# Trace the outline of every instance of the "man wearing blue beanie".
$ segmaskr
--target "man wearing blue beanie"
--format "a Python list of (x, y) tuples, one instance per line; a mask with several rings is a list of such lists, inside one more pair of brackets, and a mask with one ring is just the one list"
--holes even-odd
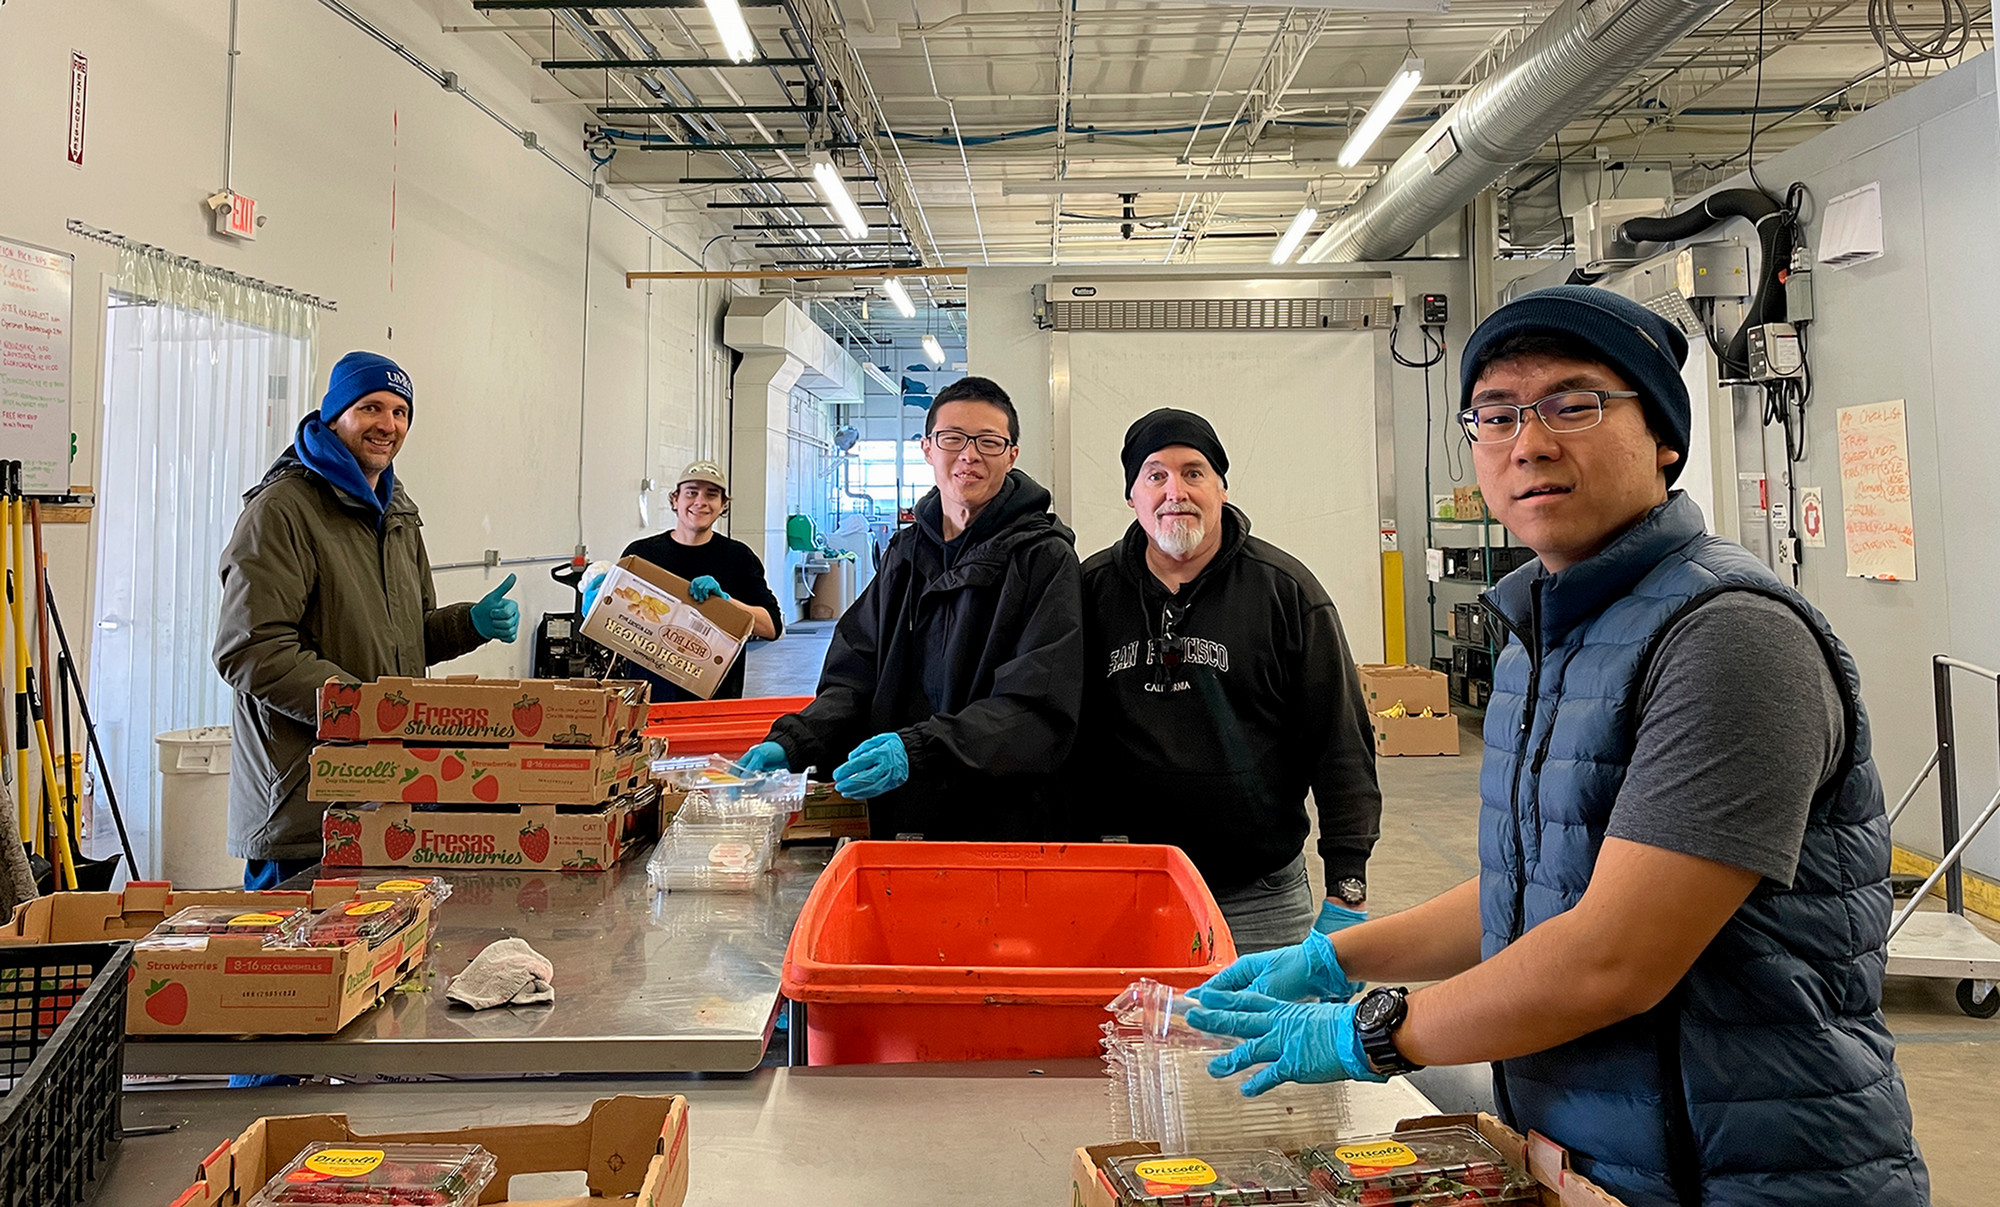
[(307, 798), (309, 759), (318, 732), (318, 690), (327, 680), (368, 681), (387, 676), (423, 677), (430, 665), (460, 657), (489, 640), (515, 641), (519, 606), (507, 597), (512, 574), (477, 603), (438, 606), (417, 508), (391, 468), (412, 423), (414, 393), (409, 374), (386, 356), (356, 350), (335, 364), (320, 409), (302, 418), (293, 444), (249, 493), (221, 563), (222, 603), (213, 660), (234, 693), (228, 853), (246, 859), (245, 888), (268, 888), (320, 861), (321, 813)]
[[(1907, 1207), (1929, 1203), (1928, 1177), (1880, 1004), (1890, 912), (1889, 831), (1854, 662), (1821, 613), (1736, 542), (1709, 535), (1697, 504), (1669, 487), (1689, 454), (1689, 399), (1679, 375), (1687, 344), (1673, 326), (1632, 301), (1598, 288), (1567, 286), (1530, 293), (1490, 315), (1464, 347), (1460, 420), (1492, 515), (1539, 556), (1492, 588), (1481, 601), (1506, 634), (1485, 723), (1479, 877), (1417, 908), (1236, 963), (1201, 990), (1191, 1025), (1248, 1040), (1212, 1066), (1220, 1074), (1260, 1065), (1252, 1091), (1285, 1081), (1376, 1080), (1430, 1065), (1492, 1062), (1495, 1104), (1509, 1123), (1562, 1144), (1577, 1169), (1631, 1206), (1861, 1203)], [(1348, 1003), (1360, 981), (1382, 985)]]

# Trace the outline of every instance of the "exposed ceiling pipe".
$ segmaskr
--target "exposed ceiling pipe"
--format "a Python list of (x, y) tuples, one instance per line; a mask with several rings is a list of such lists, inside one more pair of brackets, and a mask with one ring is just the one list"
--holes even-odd
[(1512, 168), (1530, 158), (1570, 120), (1718, 11), (1728, 0), (1570, 0), (1541, 24), (1490, 76), (1459, 100), (1408, 149), (1371, 190), (1341, 214), (1300, 258), (1301, 263), (1368, 261), (1395, 258)]

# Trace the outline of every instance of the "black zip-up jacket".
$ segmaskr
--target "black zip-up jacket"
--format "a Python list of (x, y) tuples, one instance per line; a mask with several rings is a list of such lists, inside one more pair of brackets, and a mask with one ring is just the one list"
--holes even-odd
[(1310, 829), (1303, 801), (1310, 788), (1320, 816), (1319, 850), (1328, 882), (1361, 877), (1379, 833), (1381, 807), (1372, 733), (1359, 680), (1335, 606), (1313, 574), (1298, 560), (1251, 534), (1248, 517), (1225, 504), (1222, 549), (1195, 579), (1173, 594), (1146, 567), (1146, 534), (1136, 521), (1118, 543), (1090, 557), (1082, 568), (1088, 683), (1073, 770), (1098, 808), (1082, 817), (1081, 837), (1122, 834), (1132, 841), (1180, 845), (1216, 892), (1227, 892), (1278, 870), (1300, 855)]
[(935, 840), (1042, 840), (1059, 836), (1050, 815), (1052, 772), (1069, 754), (1081, 706), (1083, 670), (1079, 569), (1071, 530), (1049, 511), (1050, 493), (1016, 469), (962, 537), (947, 545), (941, 531), (942, 508), (935, 489), (915, 506), (916, 523), (893, 538), (875, 577), (836, 627), (813, 704), (774, 723), (769, 739), (783, 745), (794, 770), (812, 766), (828, 776), (863, 739), (893, 731), (904, 739), (912, 772), (906, 785), (871, 801), (871, 833), (881, 839), (914, 832)]

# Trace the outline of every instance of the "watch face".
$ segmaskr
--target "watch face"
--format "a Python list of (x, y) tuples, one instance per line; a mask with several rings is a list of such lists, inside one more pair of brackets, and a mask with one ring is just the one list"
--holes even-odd
[(1365, 995), (1356, 1008), (1355, 1021), (1357, 1029), (1365, 1031), (1378, 1029), (1385, 1024), (1397, 1004), (1397, 1000), (1393, 994), (1378, 990)]
[(1349, 906), (1358, 904), (1366, 899), (1366, 887), (1364, 882), (1357, 878), (1346, 878), (1338, 881), (1334, 886), (1333, 895)]

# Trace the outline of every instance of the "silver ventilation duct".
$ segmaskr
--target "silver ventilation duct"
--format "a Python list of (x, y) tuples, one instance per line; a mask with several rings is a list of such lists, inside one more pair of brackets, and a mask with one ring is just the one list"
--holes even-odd
[(1456, 102), (1358, 202), (1339, 215), (1300, 258), (1300, 263), (1393, 259), (1508, 171), (1532, 156), (1571, 119), (1723, 7), (1725, 0), (1573, 0), (1552, 13), (1496, 71)]

